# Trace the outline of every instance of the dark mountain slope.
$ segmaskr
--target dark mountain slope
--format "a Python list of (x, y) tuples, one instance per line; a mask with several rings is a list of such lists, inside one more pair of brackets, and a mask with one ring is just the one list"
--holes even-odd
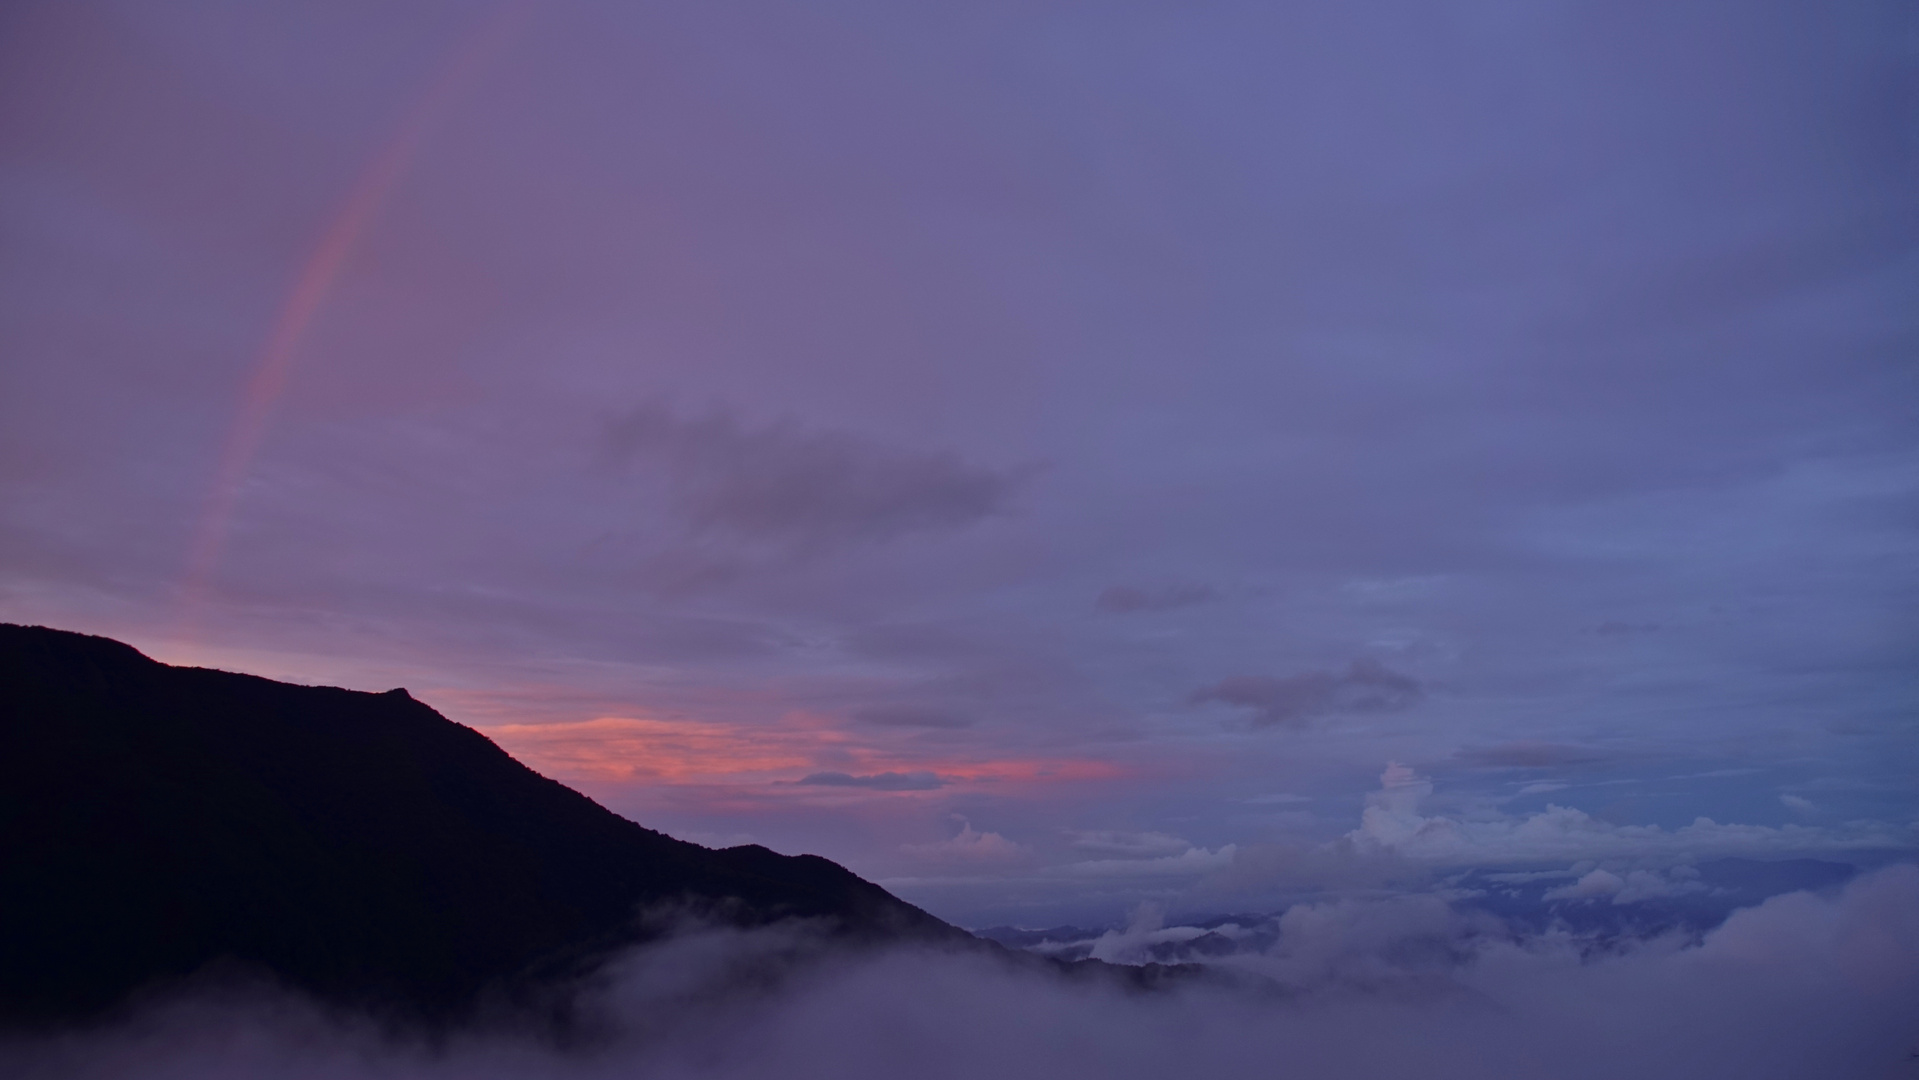
[(793, 916), (824, 919), (849, 938), (972, 942), (968, 936), (822, 858), (782, 856), (757, 846), (711, 850), (648, 830), (527, 769), (477, 732), (446, 719), (400, 690), (380, 694), (297, 686), (220, 671), (168, 667), (112, 639), (0, 624), (0, 1018), (15, 1024), (74, 1020), (109, 1008), (135, 991), (228, 958), (267, 971), (324, 999), (434, 1017), (456, 1017), (490, 987), (523, 986), (533, 971), (564, 972), (643, 934), (634, 913), (651, 904), (690, 902), (744, 925)]

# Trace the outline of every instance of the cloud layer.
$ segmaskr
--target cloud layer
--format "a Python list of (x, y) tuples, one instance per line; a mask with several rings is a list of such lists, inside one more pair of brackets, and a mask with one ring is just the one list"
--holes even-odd
[(1433, 793), (1432, 782), (1395, 763), (1382, 774), (1380, 790), (1368, 796), (1360, 826), (1343, 838), (1356, 852), (1389, 855), (1409, 860), (1447, 866), (1490, 866), (1626, 856), (1654, 860), (1731, 855), (1776, 856), (1799, 853), (1910, 849), (1919, 838), (1912, 829), (1865, 821), (1826, 829), (1789, 823), (1776, 827), (1719, 823), (1705, 816), (1670, 831), (1657, 825), (1618, 825), (1570, 807), (1549, 805), (1544, 811), (1527, 816), (1483, 815), (1471, 820), (1420, 814), (1420, 803)]
[[(1348, 901), (1291, 908), (1272, 942), (1217, 961), (1237, 978), (1134, 994), (979, 958), (905, 950), (833, 957), (798, 927), (748, 933), (692, 930), (616, 964), (585, 1009), (586, 1025), (566, 1049), (510, 1034), (462, 1035), (432, 1043), (399, 1041), (270, 993), (163, 1003), (116, 1027), (84, 1037), (17, 1041), (0, 1047), (0, 1058), (15, 1075), (290, 1078), (546, 1077), (561, 1080), (622, 1076), (694, 1078), (1027, 1077), (1271, 1077), (1277, 1068), (1304, 1075), (1379, 1079), (1416, 1073), (1446, 1080), (1522, 1075), (1577, 1080), (1735, 1075), (1759, 1080), (1899, 1076), (1919, 1031), (1919, 867), (1897, 866), (1856, 881), (1837, 896), (1791, 893), (1737, 913), (1696, 945), (1668, 939), (1621, 943), (1601, 955), (1583, 955), (1576, 940), (1508, 934), (1495, 920), (1463, 918), (1429, 899)], [(1147, 912), (1107, 948), (1123, 958), (1173, 936)]]

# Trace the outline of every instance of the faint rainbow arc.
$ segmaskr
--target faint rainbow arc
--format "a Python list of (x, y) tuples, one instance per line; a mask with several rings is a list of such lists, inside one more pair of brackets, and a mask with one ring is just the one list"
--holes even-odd
[(237, 414), (224, 443), (214, 483), (193, 536), (181, 591), (181, 637), (190, 638), (226, 545), (235, 509), (274, 410), (286, 389), (298, 350), (358, 242), (412, 162), (432, 122), (473, 84), (482, 70), (501, 52), (530, 9), (525, 0), (506, 0), (458, 41), (429, 83), (402, 114), (380, 150), (364, 168), (307, 259), (280, 308), (259, 359), (245, 385)]

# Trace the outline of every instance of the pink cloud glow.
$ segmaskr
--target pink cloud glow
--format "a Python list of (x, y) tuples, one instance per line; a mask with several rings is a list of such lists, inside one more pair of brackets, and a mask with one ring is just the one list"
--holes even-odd
[[(1041, 784), (1121, 779), (1131, 772), (1112, 762), (1089, 758), (932, 756), (901, 752), (860, 742), (825, 717), (796, 712), (779, 724), (767, 725), (656, 716), (608, 716), (573, 722), (513, 723), (487, 727), (486, 733), (527, 765), (563, 781), (609, 783), (640, 781), (678, 785), (790, 783), (819, 770), (859, 773), (934, 773), (946, 784)], [(793, 786), (792, 793), (824, 798), (844, 798), (847, 789)]]

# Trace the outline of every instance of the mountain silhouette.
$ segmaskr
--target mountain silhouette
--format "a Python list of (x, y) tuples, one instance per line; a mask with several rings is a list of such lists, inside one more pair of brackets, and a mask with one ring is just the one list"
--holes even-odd
[(222, 965), (261, 972), (324, 1000), (430, 1018), (459, 1017), (487, 995), (590, 969), (594, 959), (650, 933), (639, 913), (665, 905), (690, 906), (722, 922), (749, 926), (805, 917), (852, 941), (910, 940), (975, 945), (977, 940), (821, 857), (780, 855), (758, 845), (712, 850), (640, 826), (522, 765), (478, 732), (445, 718), (401, 689), (378, 693), (292, 685), (241, 674), (164, 665), (115, 640), (37, 627), (0, 625), (0, 1020), (12, 1025), (58, 1024), (100, 1015), (140, 993)]

